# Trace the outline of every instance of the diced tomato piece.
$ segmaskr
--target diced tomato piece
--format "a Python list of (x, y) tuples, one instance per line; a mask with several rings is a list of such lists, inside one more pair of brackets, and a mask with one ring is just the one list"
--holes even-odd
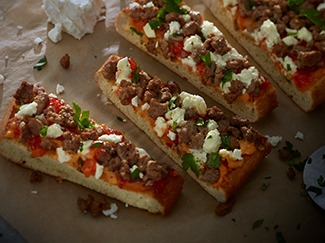
[(63, 105), (65, 105), (65, 104), (64, 100), (58, 98), (50, 97), (50, 101), (49, 105), (52, 106), (53, 106), (55, 112), (58, 113), (59, 113), (60, 110)]
[(28, 144), (32, 152), (32, 157), (40, 157), (46, 154), (47, 152), (48, 151), (40, 147), (40, 145), (42, 138), (40, 137), (33, 137), (29, 139)]
[(294, 83), (296, 84), (299, 90), (305, 90), (310, 84), (312, 80), (312, 76), (310, 72), (308, 72), (305, 70), (299, 70), (294, 74), (293, 79)]
[(86, 159), (81, 169), (85, 176), (88, 177), (95, 174), (96, 170), (96, 161), (93, 159)]
[(171, 43), (169, 47), (170, 52), (171, 52), (177, 57), (179, 57), (180, 56), (182, 51), (183, 51), (184, 44), (183, 41), (179, 41), (177, 42)]
[(130, 66), (132, 72), (136, 69), (137, 65), (135, 61), (131, 58), (128, 58), (128, 59)]

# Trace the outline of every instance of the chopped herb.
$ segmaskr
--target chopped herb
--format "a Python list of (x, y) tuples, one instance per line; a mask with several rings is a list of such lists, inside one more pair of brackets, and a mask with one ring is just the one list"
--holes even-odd
[(236, 222), (236, 219), (234, 218), (230, 219), (234, 222)]
[(40, 135), (43, 137), (45, 137), (47, 133), (48, 127), (46, 124), (40, 131)]
[(285, 243), (286, 241), (284, 238), (283, 234), (281, 233), (283, 232), (276, 232), (276, 239), (278, 243)]
[(292, 65), (288, 64), (287, 63), (286, 68), (289, 72), (290, 71), (292, 70), (291, 67), (291, 66)]
[(304, 0), (287, 0), (287, 4), (289, 7), (293, 7), (298, 6), (304, 3), (306, 1)]
[(301, 15), (302, 14), (310, 20), (310, 21), (324, 30), (325, 30), (325, 21), (322, 17), (321, 12), (317, 10), (312, 8), (307, 8), (309, 9), (304, 9), (300, 10)]
[(130, 175), (132, 180), (136, 180), (139, 179), (140, 173), (140, 171), (138, 167), (137, 167), (133, 169), (131, 167), (130, 173), (131, 171)]
[(157, 17), (157, 19), (163, 22), (165, 22), (165, 16), (169, 13), (171, 13), (175, 12), (180, 14), (184, 14), (188, 11), (187, 10), (183, 8), (182, 9), (180, 5), (182, 1), (183, 0), (163, 0), (164, 4), (165, 2), (165, 7), (160, 9), (158, 12)]
[(143, 35), (143, 33), (139, 32), (136, 28), (132, 27), (129, 28), (136, 34), (142, 37)]
[(225, 83), (230, 82), (232, 80), (233, 72), (232, 70), (227, 70), (226, 72), (225, 70), (224, 76), (221, 80), (222, 87), (223, 87)]
[(252, 228), (253, 230), (261, 227), (264, 222), (264, 219), (258, 219), (260, 220), (256, 220), (253, 224)]
[(140, 67), (136, 66), (136, 67), (133, 72), (131, 79), (131, 82), (135, 84), (137, 84), (139, 82), (140, 78), (140, 73), (139, 75)]
[(226, 135), (225, 136), (221, 136), (221, 141), (222, 143), (221, 144), (223, 148), (228, 149), (230, 146), (230, 137)]
[(261, 190), (264, 191), (266, 191), (270, 185), (269, 183), (263, 183), (261, 186)]
[(178, 97), (178, 95), (174, 95), (168, 102), (168, 108), (169, 110), (173, 109), (176, 105), (175, 106), (175, 102)]
[(212, 63), (211, 58), (211, 52), (209, 51), (205, 54), (200, 55), (200, 57), (205, 64), (210, 67)]
[(89, 116), (90, 112), (86, 110), (85, 111), (81, 111), (81, 108), (76, 103), (72, 103), (73, 107), (73, 108), (75, 111), (75, 113), (73, 117), (74, 120), (77, 124), (78, 128), (82, 130), (86, 128), (89, 128), (93, 126), (93, 123), (90, 121)]
[(186, 171), (190, 168), (194, 174), (198, 177), (199, 175), (199, 169), (193, 154), (189, 153), (185, 153), (182, 157), (182, 166), (185, 171)]
[(322, 187), (325, 187), (325, 181), (322, 175), (321, 174), (317, 180), (318, 185)]
[(205, 128), (205, 126), (206, 128), (209, 122), (209, 120), (207, 120), (205, 121), (204, 119), (200, 118), (199, 117), (195, 124), (196, 126)]
[(255, 5), (254, 0), (249, 0), (245, 6), (246, 10), (248, 10), (248, 11), (253, 9), (253, 8)]
[(82, 152), (83, 150), (83, 146), (85, 145), (81, 142), (80, 144), (79, 151)]
[(219, 168), (220, 164), (220, 154), (218, 153), (211, 153), (207, 155), (207, 165), (211, 168)]
[(38, 70), (38, 71), (42, 70), (42, 69), (47, 63), (47, 57), (45, 56), (39, 60), (33, 67), (33, 68)]
[(178, 128), (178, 123), (175, 121), (173, 121), (172, 128), (172, 130), (176, 130), (177, 126)]
[(160, 27), (162, 23), (161, 22), (159, 19), (152, 19), (148, 21), (149, 24), (151, 28), (152, 29), (154, 30)]
[(93, 143), (90, 147), (91, 148), (98, 148), (102, 147), (103, 143), (101, 142), (97, 142)]
[(310, 186), (306, 189), (308, 193), (309, 192), (313, 192), (317, 195), (314, 196), (316, 197), (322, 194), (322, 189), (314, 186)]

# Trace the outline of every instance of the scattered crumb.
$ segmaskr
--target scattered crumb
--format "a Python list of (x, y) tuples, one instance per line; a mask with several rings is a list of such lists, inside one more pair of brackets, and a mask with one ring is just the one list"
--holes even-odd
[(9, 66), (8, 65), (9, 60), (9, 56), (6, 55), (5, 58), (5, 67)]
[(99, 93), (95, 96), (98, 98), (100, 98), (101, 95)]
[(265, 135), (265, 136), (268, 140), (269, 143), (274, 147), (275, 147), (282, 141), (282, 137), (280, 136), (271, 136)]
[(60, 177), (56, 177), (56, 179), (57, 183), (62, 184), (64, 180), (64, 179)]
[(220, 216), (224, 216), (229, 213), (232, 209), (236, 201), (235, 197), (230, 198), (226, 203), (220, 203), (216, 206), (215, 211), (216, 215)]
[(112, 104), (111, 101), (109, 101), (107, 97), (103, 95), (100, 95), (101, 102), (105, 104), (103, 105), (111, 105)]
[(38, 194), (38, 191), (37, 190), (33, 190), (32, 189), (31, 194)]
[(287, 176), (290, 180), (294, 180), (296, 176), (296, 173), (293, 167), (289, 167), (286, 174), (287, 174)]
[(115, 203), (111, 203), (110, 205), (110, 209), (102, 210), (102, 212), (105, 216), (109, 216), (114, 219), (117, 219), (117, 215), (118, 207)]
[(58, 95), (64, 93), (64, 86), (63, 86), (59, 84), (57, 84), (56, 89), (56, 94)]
[(126, 203), (125, 206), (127, 208), (130, 206)]
[(67, 53), (60, 59), (60, 63), (63, 68), (68, 69), (70, 66), (70, 57)]
[(36, 171), (33, 171), (31, 175), (30, 176), (29, 182), (30, 181), (32, 183), (38, 183), (42, 181), (43, 179), (43, 177), (41, 173)]
[(41, 44), (43, 41), (43, 39), (39, 37), (36, 37), (34, 40), (34, 44), (37, 45)]
[(1, 86), (4, 82), (4, 77), (1, 73), (0, 75), (0, 84)]
[(298, 131), (295, 136), (295, 139), (304, 140), (304, 134), (302, 132)]
[(22, 34), (23, 28), (21, 25), (17, 25), (16, 27), (17, 31), (17, 36), (20, 36)]

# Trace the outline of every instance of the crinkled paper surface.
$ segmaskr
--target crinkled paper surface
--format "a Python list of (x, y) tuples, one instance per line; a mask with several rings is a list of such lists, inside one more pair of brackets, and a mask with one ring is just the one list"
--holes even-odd
[[(77, 207), (78, 196), (85, 198), (89, 194), (99, 196), (99, 194), (68, 182), (58, 183), (55, 178), (44, 175), (42, 183), (30, 184), (29, 179), (32, 172), (16, 165), (0, 157), (0, 215), (18, 231), (28, 242), (224, 242), (276, 242), (280, 233), (287, 242), (323, 242), (325, 238), (325, 213), (309, 197), (304, 196), (302, 173), (298, 171), (296, 177), (292, 182), (285, 176), (289, 165), (278, 158), (277, 150), (284, 146), (286, 140), (291, 142), (301, 153), (300, 162), (325, 143), (325, 105), (310, 114), (302, 112), (278, 87), (279, 107), (265, 119), (253, 125), (264, 134), (272, 136), (281, 135), (283, 139), (237, 194), (237, 201), (231, 212), (223, 217), (216, 216), (214, 212), (217, 202), (184, 173), (185, 182), (184, 189), (172, 212), (168, 216), (153, 215), (141, 210), (126, 206), (122, 203), (113, 199), (108, 201), (117, 203), (119, 208), (117, 220), (107, 217), (93, 218), (89, 215), (84, 215)], [(0, 74), (5, 77), (4, 84), (0, 85), (1, 117), (5, 111), (15, 90), (23, 80), (41, 84), (50, 92), (55, 93), (56, 84), (64, 85), (65, 91), (60, 96), (70, 103), (74, 102), (91, 112), (91, 116), (100, 122), (122, 131), (136, 144), (145, 148), (154, 158), (172, 163), (170, 159), (128, 120), (124, 123), (119, 122), (117, 117), (125, 118), (116, 108), (106, 102), (100, 95), (100, 91), (94, 81), (94, 74), (110, 54), (127, 55), (133, 57), (143, 69), (153, 75), (159, 75), (163, 80), (172, 79), (180, 83), (181, 87), (190, 92), (199, 94), (206, 98), (208, 104), (213, 105), (213, 101), (163, 66), (119, 36), (113, 27), (114, 17), (122, 6), (126, 5), (125, 1), (107, 1), (107, 19), (96, 25), (94, 32), (79, 41), (64, 33), (63, 40), (56, 44), (47, 39), (47, 30), (53, 26), (47, 23), (47, 18), (41, 6), (41, 1), (15, 0), (1, 0), (0, 5)], [(216, 21), (203, 4), (192, 0), (187, 3), (195, 9), (202, 11), (207, 20)], [(71, 67), (67, 70), (63, 69), (58, 62), (66, 52), (71, 56)], [(33, 69), (33, 65), (46, 54), (49, 63), (40, 71)], [(237, 45), (235, 41), (225, 32), (230, 42), (243, 54), (249, 54)], [(297, 131), (301, 131), (306, 138), (302, 141), (294, 138)], [(38, 37), (43, 39), (42, 44), (36, 46), (34, 40)], [(260, 227), (252, 229), (255, 221), (263, 222)], [(0, 243), (3, 235), (8, 232), (0, 232)], [(216, 22), (222, 31), (225, 30)]]

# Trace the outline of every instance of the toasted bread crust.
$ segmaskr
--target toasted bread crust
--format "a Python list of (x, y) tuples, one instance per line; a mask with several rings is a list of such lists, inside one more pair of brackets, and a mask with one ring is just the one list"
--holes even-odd
[(139, 191), (124, 189), (119, 185), (110, 184), (108, 181), (97, 179), (93, 176), (86, 176), (86, 175), (67, 163), (61, 163), (54, 157), (48, 154), (38, 157), (33, 157), (29, 148), (25, 145), (14, 139), (6, 138), (6, 126), (9, 120), (15, 112), (14, 107), (15, 101), (13, 101), (7, 110), (1, 122), (0, 139), (0, 154), (9, 160), (22, 166), (30, 169), (42, 172), (46, 174), (64, 179), (80, 185), (108, 196), (119, 200), (131, 206), (137, 207), (148, 211), (152, 213), (156, 213), (167, 214), (172, 208), (181, 192), (183, 185), (183, 178), (175, 171), (171, 172), (168, 177), (161, 182), (158, 187), (153, 186), (144, 191)]
[(325, 102), (325, 75), (319, 75), (306, 90), (299, 90), (290, 78), (281, 73), (278, 67), (272, 59), (267, 51), (255, 44), (254, 40), (246, 34), (237, 29), (230, 11), (225, 8), (222, 0), (202, 0), (210, 10), (212, 13), (226, 28), (235, 38), (250, 54), (257, 62), (261, 64), (266, 72), (271, 76), (273, 81), (300, 107), (304, 111), (309, 112), (315, 109), (316, 107)]
[(122, 10), (117, 16), (115, 20), (115, 24), (116, 28), (120, 35), (145, 52), (159, 61), (167, 67), (182, 77), (188, 80), (192, 84), (196, 87), (201, 90), (208, 95), (217, 102), (236, 114), (237, 114), (248, 119), (252, 122), (256, 122), (264, 117), (277, 107), (277, 101), (275, 88), (271, 85), (260, 95), (252, 101), (245, 101), (237, 99), (231, 104), (227, 102), (221, 93), (216, 90), (212, 87), (203, 84), (203, 78), (198, 74), (188, 70), (188, 67), (178, 62), (174, 62), (170, 59), (166, 59), (163, 55), (159, 53), (155, 54), (148, 52), (145, 45), (145, 41), (138, 35), (130, 29), (130, 17)]
[[(169, 147), (157, 135), (152, 126), (151, 121), (136, 113), (131, 105), (122, 105), (118, 97), (114, 91), (115, 80), (108, 80), (103, 74), (108, 63), (112, 60), (119, 60), (119, 57), (112, 55), (108, 59), (96, 73), (95, 78), (97, 84), (107, 98), (120, 110), (138, 127), (148, 135), (152, 141), (156, 144), (181, 167), (183, 162), (180, 154), (176, 150)], [(242, 186), (249, 176), (270, 152), (271, 150), (271, 145), (267, 142), (262, 145), (266, 148), (262, 151), (257, 151), (251, 156), (244, 156), (244, 162), (242, 167), (238, 170), (234, 170), (227, 175), (227, 182), (223, 183), (217, 188), (210, 184), (199, 179), (192, 171), (188, 170), (189, 175), (205, 189), (210, 194), (220, 202), (225, 202), (235, 194), (238, 189)]]

